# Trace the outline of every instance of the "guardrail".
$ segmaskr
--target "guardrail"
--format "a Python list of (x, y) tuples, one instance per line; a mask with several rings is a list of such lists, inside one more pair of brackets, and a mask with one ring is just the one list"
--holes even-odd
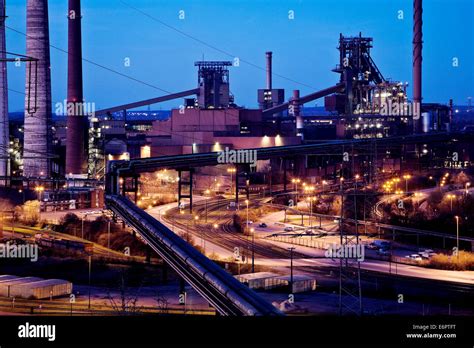
[(136, 206), (127, 197), (112, 195), (106, 195), (107, 207), (122, 218), (125, 222), (137, 231), (153, 250), (202, 296), (222, 315), (229, 316), (255, 316), (268, 315), (273, 316), (284, 314), (264, 300), (249, 288), (242, 284), (220, 267), (203, 255), (166, 227), (144, 211)]

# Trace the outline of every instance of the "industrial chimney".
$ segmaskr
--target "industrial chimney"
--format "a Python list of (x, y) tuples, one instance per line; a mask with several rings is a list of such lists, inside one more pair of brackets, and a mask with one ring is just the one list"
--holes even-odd
[(268, 51), (270, 52), (266, 52), (266, 88), (267, 90), (271, 90), (272, 88), (272, 52)]
[(296, 121), (296, 127), (297, 135), (302, 136), (303, 134), (303, 129), (304, 125), (303, 123), (303, 119), (300, 112), (300, 101), (299, 103), (300, 95), (300, 91), (298, 90), (293, 90), (293, 96), (290, 103), (292, 108), (292, 112), (295, 117)]
[[(5, 25), (6, 15), (5, 0), (0, 0), (0, 176), (8, 176), (9, 172), (8, 164), (9, 152), (8, 153), (9, 143), (9, 129), (8, 106), (8, 93), (7, 70), (7, 64), (5, 60), (6, 56), (6, 48)], [(0, 184), (5, 184), (5, 180), (0, 180)]]
[[(25, 100), (25, 107), (23, 168), (24, 176), (31, 177), (50, 176), (51, 172), (51, 164), (50, 157), (52, 144), (51, 139), (51, 121), (52, 117), (51, 108), (51, 86), (50, 63), (48, 10), (48, 4), (47, 0), (27, 0), (26, 29), (27, 38), (26, 39), (26, 55), (38, 59), (38, 65), (36, 75), (34, 69), (26, 69), (26, 98), (32, 100)], [(27, 93), (30, 83), (32, 87), (31, 93)], [(36, 108), (30, 106), (35, 104), (35, 94), (36, 96)]]
[(80, 0), (69, 0), (68, 21), (68, 75), (67, 102), (68, 110), (67, 121), (66, 164), (66, 174), (87, 174), (87, 169), (86, 156), (87, 150), (86, 146), (87, 132), (87, 117), (84, 113), (83, 94), (82, 65), (81, 11), (81, 5)]
[[(413, 101), (415, 104), (420, 106), (420, 111), (421, 113), (422, 91), (422, 47), (423, 43), (422, 38), (422, 0), (414, 0), (413, 5)], [(415, 133), (420, 132), (421, 124), (421, 119), (419, 120), (414, 120), (414, 129)]]

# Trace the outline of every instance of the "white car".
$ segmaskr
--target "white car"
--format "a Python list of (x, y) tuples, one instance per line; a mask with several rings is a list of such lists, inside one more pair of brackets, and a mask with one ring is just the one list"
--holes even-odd
[(410, 255), (407, 255), (406, 258), (408, 258), (412, 260), (418, 261), (422, 261), (423, 260), (422, 257), (418, 254), (414, 254)]
[(285, 227), (284, 230), (286, 232), (290, 232), (294, 231), (294, 227), (288, 226), (289, 227)]

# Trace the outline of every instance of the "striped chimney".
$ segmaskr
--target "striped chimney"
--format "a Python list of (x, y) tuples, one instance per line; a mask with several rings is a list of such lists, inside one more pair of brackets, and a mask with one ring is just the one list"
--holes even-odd
[[(27, 0), (27, 26), (26, 51), (28, 56), (38, 59), (38, 68), (36, 74), (34, 69), (26, 69), (26, 88), (25, 109), (24, 135), (23, 170), (24, 176), (30, 177), (51, 176), (51, 162), (50, 158), (52, 146), (52, 140), (51, 127), (52, 123), (51, 98), (50, 50), (49, 45), (48, 0)], [(29, 84), (31, 84), (31, 93), (28, 93)], [(36, 93), (36, 111), (35, 108), (35, 91)]]
[[(9, 175), (9, 154), (8, 150), (9, 146), (9, 133), (8, 100), (7, 64), (5, 60), (6, 56), (5, 19), (6, 19), (5, 4), (5, 0), (0, 0), (0, 176), (5, 176)], [(2, 179), (0, 183), (4, 184), (5, 183)]]

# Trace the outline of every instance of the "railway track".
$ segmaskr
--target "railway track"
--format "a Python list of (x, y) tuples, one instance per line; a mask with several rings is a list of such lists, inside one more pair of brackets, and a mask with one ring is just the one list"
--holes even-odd
[[(228, 202), (232, 200), (226, 199), (219, 202), (207, 202), (208, 224), (200, 222), (204, 219), (201, 218), (198, 223), (191, 222), (193, 217), (188, 214), (181, 215), (178, 208), (171, 209), (164, 219), (167, 223), (189, 232), (214, 244), (232, 252), (237, 248), (245, 255), (250, 255), (252, 248), (252, 242), (250, 238), (236, 231), (233, 225), (233, 218), (228, 216), (221, 216), (217, 213), (226, 205), (221, 202)], [(269, 258), (290, 259), (288, 249), (278, 247), (265, 241), (256, 238), (254, 241), (254, 252), (256, 257), (261, 258)], [(206, 208), (205, 203), (199, 202), (194, 204), (194, 211), (202, 217)], [(264, 199), (253, 199), (248, 206), (253, 208), (259, 206)], [(299, 258), (309, 258), (305, 254), (294, 252), (292, 257)], [(217, 231), (212, 226), (217, 223), (219, 227)]]

